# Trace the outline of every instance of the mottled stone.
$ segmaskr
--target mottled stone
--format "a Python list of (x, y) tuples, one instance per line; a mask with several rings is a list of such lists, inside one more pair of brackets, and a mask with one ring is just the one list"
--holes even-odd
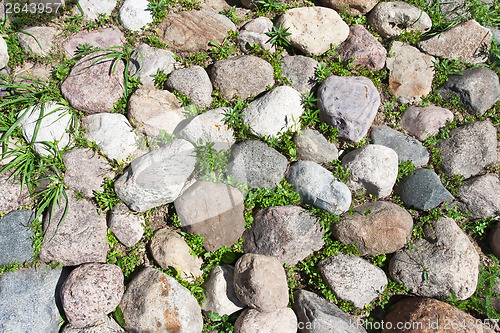
[(137, 31), (141, 30), (145, 26), (153, 22), (153, 17), (152, 12), (148, 9), (149, 1), (147, 0), (125, 0), (120, 9), (119, 14), (121, 24), (128, 30)]
[(274, 51), (275, 47), (269, 42), (270, 38), (267, 34), (268, 32), (272, 31), (273, 26), (273, 22), (267, 17), (262, 16), (255, 19), (248, 21), (240, 30), (237, 39), (240, 48), (243, 52), (247, 51), (251, 51), (253, 49), (252, 45), (258, 45), (261, 49), (267, 50)]
[(308, 160), (320, 164), (326, 164), (338, 158), (338, 150), (335, 144), (331, 143), (319, 132), (313, 129), (305, 129), (300, 132), (295, 134), (293, 140), (296, 145), (296, 155), (298, 160)]
[(101, 15), (105, 15), (109, 16), (112, 12), (116, 5), (117, 4), (115, 0), (79, 0), (79, 5), (83, 11), (85, 17), (90, 20), (95, 20)]
[(427, 107), (411, 106), (406, 109), (401, 120), (401, 126), (410, 134), (415, 136), (421, 141), (423, 141), (429, 137), (438, 134), (440, 129), (445, 126), (448, 121), (452, 121), (454, 117), (453, 113), (450, 110), (431, 105)]
[(17, 177), (10, 178), (10, 172), (6, 172), (4, 173), (0, 173), (0, 193), (2, 194), (0, 197), (0, 212), (10, 212), (19, 208), (30, 204), (29, 192), (27, 186), (23, 184), (23, 188), (18, 181)]
[(229, 315), (242, 309), (246, 306), (236, 297), (234, 289), (234, 267), (227, 265), (217, 266), (212, 270), (209, 277), (204, 283), (203, 287), (206, 298), (202, 306), (202, 310), (205, 312), (214, 312), (223, 315)]
[(125, 331), (115, 320), (111, 318), (106, 316), (105, 318), (94, 323), (84, 328), (76, 328), (69, 324), (62, 329), (61, 333), (125, 333)]
[(34, 249), (32, 246), (32, 239), (35, 235), (31, 227), (35, 215), (33, 211), (28, 210), (26, 211), (13, 211), (4, 216), (0, 220), (0, 265), (5, 265), (16, 262), (22, 264), (33, 259)]
[(458, 196), (462, 204), (462, 210), (470, 212), (474, 218), (488, 218), (500, 215), (500, 182), (497, 176), (493, 174), (488, 174), (481, 176), (464, 181), (458, 189)]
[[(96, 31), (84, 32), (80, 32), (71, 37), (64, 45), (64, 49), (69, 57), (75, 56), (79, 45), (88, 44), (95, 47), (104, 48), (119, 46), (123, 46), (125, 39), (124, 34), (117, 28), (105, 28)], [(84, 0), (88, 3), (98, 1), (92, 0)], [(113, 6), (117, 6), (115, 2)], [(95, 6), (95, 2), (93, 5)]]
[(47, 56), (51, 52), (54, 45), (54, 40), (58, 32), (56, 28), (50, 27), (30, 27), (23, 29), (23, 32), (18, 32), (17, 35), (20, 44), (26, 52), (34, 54), (40, 56)]
[(134, 214), (122, 203), (118, 203), (113, 209), (110, 214), (108, 226), (113, 233), (120, 242), (127, 247), (131, 247), (137, 244), (143, 236), (144, 232), (145, 220), (143, 216), (138, 214)]
[(174, 90), (189, 97), (194, 104), (194, 105), (203, 109), (211, 105), (212, 99), (211, 92), (212, 94), (212, 84), (206, 70), (199, 66), (192, 66), (189, 67), (173, 71), (169, 76), (165, 86), (170, 90)]
[(167, 50), (155, 48), (145, 44), (140, 44), (133, 53), (130, 60), (130, 75), (140, 78), (141, 85), (154, 86), (154, 78), (151, 76), (157, 74), (160, 69), (165, 74), (169, 74), (174, 71), (177, 63), (173, 53)]
[(295, 333), (297, 329), (297, 319), (295, 314), (292, 309), (288, 308), (279, 309), (273, 312), (261, 312), (257, 310), (249, 308), (242, 312), (234, 324), (234, 333), (241, 333)]
[(282, 60), (282, 76), (287, 78), (291, 81), (291, 85), (294, 89), (303, 94), (308, 94), (313, 90), (317, 83), (315, 72), (319, 62), (312, 58), (300, 55), (296, 55), (294, 56), (284, 56)]
[(340, 12), (344, 12), (350, 15), (356, 16), (361, 15), (365, 15), (377, 4), (377, 0), (322, 0), (321, 2), (323, 6), (332, 8)]

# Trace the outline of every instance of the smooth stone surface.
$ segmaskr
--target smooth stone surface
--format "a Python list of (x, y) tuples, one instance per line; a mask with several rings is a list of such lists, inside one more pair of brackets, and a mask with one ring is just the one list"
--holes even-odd
[(264, 313), (254, 309), (249, 308), (242, 312), (234, 324), (234, 333), (295, 333), (297, 329), (297, 319), (295, 314), (292, 309), (288, 308), (279, 309), (273, 312)]
[(153, 22), (153, 17), (151, 11), (147, 9), (149, 2), (148, 0), (125, 0), (121, 7), (119, 11), (119, 16), (121, 24), (128, 30), (137, 31), (141, 30), (145, 26)]
[(365, 77), (341, 77), (332, 75), (325, 80), (318, 89), (317, 95), (319, 100), (318, 105), (320, 112), (320, 118), (329, 125), (339, 130), (339, 137), (345, 139), (355, 142), (359, 142), (367, 133), (377, 113), (380, 103), (380, 96), (372, 81)]
[(193, 66), (176, 70), (170, 74), (166, 83), (166, 87), (170, 90), (174, 90), (188, 96), (194, 104), (194, 105), (203, 109), (211, 105), (212, 99), (211, 92), (212, 94), (212, 84), (206, 70), (199, 66)]
[(312, 205), (318, 208), (323, 209), (332, 214), (340, 214), (348, 210), (350, 206), (352, 197), (349, 188), (345, 184), (334, 178), (331, 172), (318, 164), (311, 161), (298, 161), (290, 166), (286, 179), (299, 194), (303, 203)]
[[(69, 57), (75, 56), (77, 51), (78, 46), (86, 43), (92, 46), (102, 48), (106, 48), (118, 46), (123, 46), (125, 39), (124, 34), (117, 28), (105, 28), (96, 31), (84, 32), (80, 32), (72, 36), (64, 45), (64, 49)], [(97, 1), (93, 0), (85, 0), (86, 4), (92, 2), (92, 6), (96, 6)], [(111, 2), (114, 2), (113, 6), (117, 6), (115, 1), (111, 0)], [(102, 4), (103, 8), (106, 4)]]
[(160, 69), (165, 74), (169, 74), (174, 71), (177, 64), (173, 53), (167, 50), (155, 48), (145, 44), (140, 44), (132, 55), (130, 61), (130, 75), (140, 78), (141, 84), (148, 86), (155, 86), (154, 79), (151, 75), (156, 75)]
[(1, 36), (0, 39), (0, 68), (3, 68), (7, 66), (9, 59), (8, 48), (7, 44), (3, 38)]
[(294, 131), (298, 130), (301, 116), (305, 112), (301, 102), (301, 96), (299, 92), (288, 86), (280, 86), (269, 91), (261, 97), (251, 102), (248, 107), (242, 111), (243, 115), (242, 119), (244, 124), (247, 124), (251, 133), (257, 136), (278, 136), (279, 133), (283, 133), (289, 130)]
[(83, 12), (85, 17), (90, 20), (95, 20), (101, 15), (110, 15), (117, 4), (115, 0), (79, 0), (79, 4)]
[(39, 56), (47, 56), (51, 52), (54, 45), (54, 40), (58, 32), (56, 28), (50, 27), (28, 27), (30, 28), (23, 29), (23, 33), (19, 31), (17, 34), (20, 44), (27, 53), (32, 53)]
[(319, 132), (313, 129), (305, 129), (298, 133), (295, 134), (293, 140), (296, 145), (296, 155), (298, 160), (308, 160), (320, 164), (326, 164), (338, 158), (338, 150), (335, 144), (331, 143)]
[(6, 265), (10, 263), (18, 262), (20, 264), (33, 259), (34, 250), (32, 246), (33, 241), (30, 239), (35, 236), (34, 232), (31, 230), (31, 226), (34, 216), (34, 212), (29, 210), (24, 211), (14, 211), (4, 216), (0, 221), (0, 265)]
[(464, 181), (458, 189), (458, 197), (463, 205), (461, 210), (469, 211), (474, 218), (486, 218), (493, 217), (500, 214), (500, 182), (497, 176), (493, 174), (487, 174)]
[(242, 309), (246, 306), (236, 297), (234, 289), (234, 267), (227, 265), (223, 265), (221, 266), (216, 266), (212, 271), (209, 278), (204, 283), (203, 287), (206, 298), (202, 306), (202, 310), (205, 312), (214, 312), (220, 315), (229, 315)]
[(258, 211), (254, 218), (251, 229), (247, 229), (243, 236), (245, 253), (254, 253), (277, 257), (282, 264), (287, 264), (294, 267), (299, 261), (304, 259), (312, 253), (322, 248), (324, 244), (322, 229), (316, 217), (302, 208), (297, 206), (278, 206), (265, 208)]
[(144, 227), (146, 224), (144, 217), (138, 214), (134, 214), (122, 203), (118, 203), (113, 209), (110, 214), (108, 226), (113, 233), (120, 242), (127, 247), (132, 247), (140, 241), (144, 233)]
[(403, 204), (407, 207), (425, 211), (433, 209), (443, 203), (451, 203), (454, 199), (450, 192), (444, 187), (438, 175), (432, 170), (424, 168), (420, 168), (402, 178), (399, 182), (395, 190), (395, 191), (401, 198)]
[(255, 19), (248, 21), (240, 30), (237, 39), (240, 49), (244, 52), (249, 52), (253, 50), (251, 45), (254, 44), (265, 50), (269, 50), (274, 51), (275, 47), (270, 43), (268, 42), (270, 38), (266, 33), (272, 31), (273, 26), (273, 22), (267, 17), (262, 16)]
[(448, 121), (452, 121), (454, 117), (453, 113), (447, 109), (431, 105), (427, 107), (411, 106), (406, 109), (402, 117), (400, 124), (408, 133), (414, 136), (421, 141), (423, 141), (429, 137), (433, 136), (439, 133), (440, 128), (444, 127)]
[(327, 7), (331, 7), (337, 11), (343, 11), (348, 14), (353, 16), (364, 15), (368, 13), (377, 3), (377, 0), (322, 0), (321, 2), (323, 6)]
[(434, 75), (434, 57), (421, 52), (414, 47), (397, 41), (392, 44), (390, 52), (393, 56), (386, 58), (386, 66), (389, 71), (389, 89), (397, 98), (402, 103), (416, 103), (420, 102), (422, 96), (426, 96), (432, 91), (432, 83)]
[(314, 59), (301, 55), (289, 56), (287, 55), (282, 58), (282, 63), (281, 67), (283, 76), (289, 79), (293, 88), (302, 94), (308, 94), (313, 90), (317, 83), (315, 71), (319, 63)]
[(399, 162), (411, 161), (414, 166), (419, 167), (427, 164), (429, 160), (430, 156), (427, 148), (423, 146), (421, 142), (405, 134), (385, 126), (374, 126), (371, 131), (371, 137), (373, 141), (373, 144), (383, 145), (392, 149), (397, 153)]
[(335, 46), (339, 45), (348, 37), (349, 31), (349, 27), (333, 8), (319, 7), (305, 7), (289, 9), (279, 18), (276, 24), (278, 26), (281, 24), (291, 34), (287, 37), (291, 45), (306, 54), (319, 56), (329, 50), (331, 44)]

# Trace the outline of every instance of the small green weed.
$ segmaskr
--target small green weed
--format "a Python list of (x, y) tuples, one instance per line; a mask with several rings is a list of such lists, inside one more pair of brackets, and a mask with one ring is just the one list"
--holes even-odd
[(220, 14), (224, 15), (230, 19), (235, 25), (237, 25), (243, 21), (243, 20), (238, 17), (236, 13), (236, 6), (232, 6), (232, 7), (223, 10), (219, 12)]
[(203, 333), (208, 333), (216, 331), (220, 333), (233, 333), (234, 327), (234, 323), (238, 317), (239, 313), (238, 312), (230, 316), (226, 315), (222, 315), (222, 316), (214, 312), (204, 313), (204, 322)]
[(151, 76), (154, 80), (155, 86), (159, 89), (165, 89), (165, 86), (168, 79), (168, 74), (165, 73), (163, 69), (159, 69), (158, 67), (156, 74), (152, 74)]
[(409, 161), (403, 162), (399, 162), (398, 169), (397, 181), (398, 181), (405, 176), (415, 171), (415, 167), (410, 159)]
[(218, 151), (214, 148), (214, 143), (201, 140), (196, 144), (195, 151), (197, 155), (194, 173), (195, 177), (204, 181), (217, 182), (225, 182), (227, 181), (226, 177), (227, 165), (230, 155), (230, 149)]
[(108, 177), (107, 176), (103, 183), (103, 191), (101, 192), (97, 191), (93, 191), (94, 196), (99, 208), (98, 209), (99, 215), (104, 211), (112, 210), (114, 206), (121, 202), (121, 201), (116, 194), (114, 190), (114, 184), (115, 180)]
[(108, 230), (107, 237), (107, 241), (110, 247), (110, 251), (108, 251), (106, 262), (109, 264), (113, 264), (118, 266), (122, 271), (126, 280), (130, 277), (133, 272), (139, 267), (141, 263), (141, 259), (139, 253), (139, 248), (140, 244), (133, 247), (125, 250), (125, 252), (121, 252), (118, 248), (121, 245), (109, 228)]
[(221, 44), (217, 43), (219, 42), (213, 41), (209, 42), (209, 46), (211, 46), (208, 51), (209, 51), (211, 55), (216, 61), (224, 59), (229, 57), (237, 52), (237, 48), (236, 47), (233, 43), (231, 37), (225, 37)]
[(289, 28), (285, 28), (281, 23), (277, 29), (274, 25), (270, 32), (266, 32), (266, 35), (270, 37), (270, 39), (266, 42), (270, 43), (275, 46), (289, 47), (291, 46), (290, 41), (286, 38), (292, 34), (288, 32)]
[(328, 163), (331, 167), (333, 176), (340, 181), (347, 184), (349, 180), (350, 176), (350, 170), (344, 167), (341, 162), (340, 160), (332, 160), (334, 161)]
[(165, 19), (167, 15), (167, 12), (172, 8), (175, 3), (175, 0), (174, 1), (170, 0), (149, 0), (149, 5), (148, 3), (147, 9), (152, 12), (151, 13), (153, 17), (153, 22), (155, 23), (159, 23)]

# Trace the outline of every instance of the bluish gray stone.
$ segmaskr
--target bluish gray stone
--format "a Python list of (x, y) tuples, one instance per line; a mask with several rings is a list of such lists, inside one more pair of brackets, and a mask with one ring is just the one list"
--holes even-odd
[(311, 161), (298, 161), (291, 166), (286, 177), (288, 181), (296, 190), (304, 203), (323, 209), (333, 214), (341, 214), (349, 209), (351, 202), (351, 193), (347, 185), (337, 180), (333, 177), (332, 173), (318, 164)]
[(421, 168), (416, 170), (412, 173), (403, 177), (400, 181), (396, 188), (396, 192), (400, 197), (406, 207), (422, 210), (429, 210), (434, 208), (445, 202), (451, 202), (455, 199), (451, 194), (442, 184), (438, 175), (432, 170), (424, 168)]
[(16, 261), (21, 264), (32, 259), (34, 251), (31, 238), (35, 235), (34, 234), (30, 227), (34, 217), (34, 212), (30, 211), (13, 211), (0, 219), (0, 265), (5, 265)]
[(393, 149), (398, 155), (399, 162), (413, 161), (412, 162), (414, 166), (419, 167), (427, 164), (429, 160), (429, 153), (426, 147), (424, 147), (422, 143), (415, 139), (405, 134), (385, 126), (377, 126), (372, 128), (371, 135), (374, 144), (382, 145)]
[(297, 159), (302, 160), (307, 160), (315, 162), (319, 164), (323, 163), (327, 163), (337, 159), (338, 157), (338, 150), (335, 144), (331, 143), (318, 131), (311, 129), (306, 129), (301, 131), (301, 133), (296, 133), (293, 140), (297, 147), (296, 146)]

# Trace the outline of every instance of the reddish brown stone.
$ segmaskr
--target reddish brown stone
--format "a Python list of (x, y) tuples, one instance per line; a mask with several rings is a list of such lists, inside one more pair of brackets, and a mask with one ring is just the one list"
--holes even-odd
[(343, 62), (346, 63), (349, 59), (354, 58), (356, 59), (352, 62), (352, 66), (358, 65), (371, 71), (377, 71), (384, 68), (387, 55), (387, 51), (379, 41), (362, 25), (350, 26), (350, 32), (348, 37), (340, 46), (337, 51)]

